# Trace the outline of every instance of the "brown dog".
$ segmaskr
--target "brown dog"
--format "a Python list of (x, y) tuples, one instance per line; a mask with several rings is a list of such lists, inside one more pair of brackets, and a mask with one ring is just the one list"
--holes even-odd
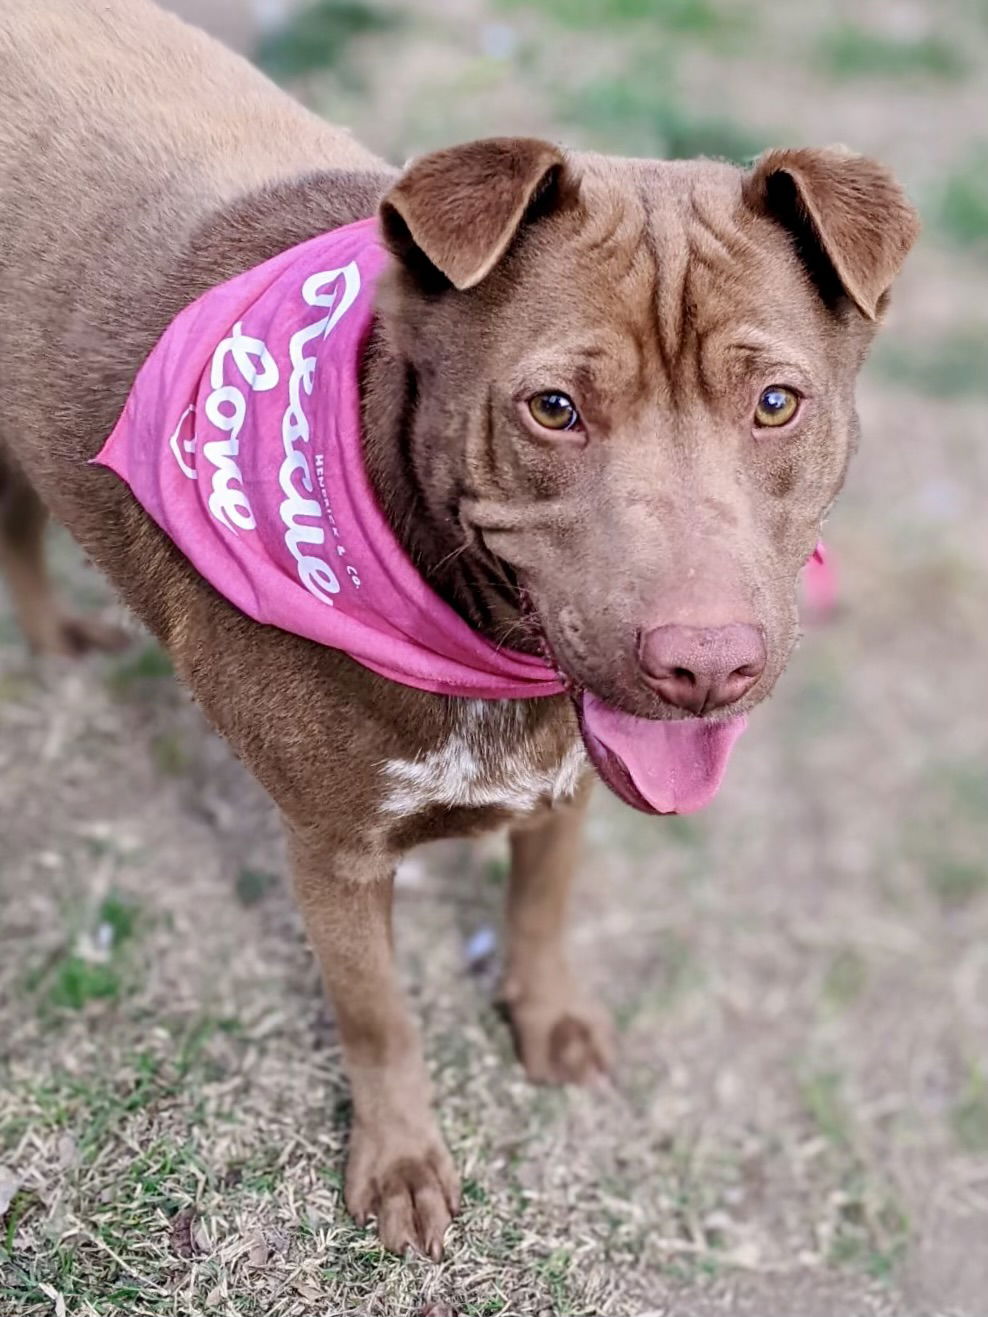
[[(376, 1213), (382, 1243), (438, 1255), (458, 1200), (457, 1177), (433, 1115), (419, 1041), (394, 977), (389, 924), (394, 864), (415, 843), (508, 824), (512, 849), (504, 994), (524, 1067), (536, 1081), (578, 1081), (609, 1062), (608, 1023), (571, 980), (561, 942), (564, 910), (590, 778), (569, 697), (477, 703), (394, 685), (334, 650), (248, 619), (208, 586), (111, 472), (88, 464), (116, 422), (141, 364), (173, 317), (202, 291), (314, 235), (379, 212), (391, 260), (361, 371), (364, 459), (381, 506), (419, 572), (479, 632), (530, 653), (546, 642), (574, 686), (625, 712), (655, 720), (750, 709), (770, 691), (797, 638), (796, 582), (857, 441), (853, 383), (918, 222), (895, 182), (879, 164), (837, 150), (770, 151), (749, 170), (706, 161), (670, 163), (569, 154), (531, 139), (474, 143), (419, 159), (400, 177), (344, 134), (309, 115), (237, 57), (141, 0), (7, 0), (0, 18), (0, 560), (24, 633), (36, 651), (61, 652), (114, 643), (113, 633), (62, 614), (45, 579), (41, 539), (46, 507), (63, 523), (167, 649), (204, 710), (272, 795), (285, 820), (298, 898), (339, 1020), (355, 1107), (345, 1198), (358, 1221)], [(416, 765), (396, 797), (394, 764)]]

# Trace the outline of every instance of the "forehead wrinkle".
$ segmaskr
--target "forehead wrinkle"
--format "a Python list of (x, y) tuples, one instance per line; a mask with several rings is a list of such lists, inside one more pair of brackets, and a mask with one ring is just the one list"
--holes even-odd
[(750, 268), (754, 246), (735, 225), (724, 221), (722, 199), (712, 215), (707, 196), (694, 189), (689, 193), (687, 235), (689, 255), (684, 302), (688, 304), (696, 389), (709, 402), (713, 402), (725, 372), (717, 347), (717, 338), (737, 324), (731, 303), (733, 291), (738, 287), (739, 275), (746, 267)]
[(642, 202), (649, 216), (649, 247), (654, 270), (653, 290), (649, 309), (658, 370), (669, 393), (673, 396), (684, 393), (696, 380), (687, 367), (690, 346), (694, 339), (696, 304), (692, 265), (693, 252), (689, 221), (689, 192), (665, 188), (660, 195), (664, 204), (656, 206), (654, 193), (647, 192), (642, 186)]
[[(633, 336), (627, 332), (624, 326), (614, 325), (595, 342), (587, 341), (556, 346), (549, 350), (544, 349), (527, 356), (519, 365), (514, 388), (529, 387), (534, 383), (539, 387), (573, 387), (583, 402), (589, 397), (596, 402), (615, 392), (628, 389), (629, 357), (637, 356)], [(641, 373), (636, 361), (635, 374)]]
[[(697, 387), (712, 402), (717, 392), (747, 376), (794, 361), (793, 337), (786, 332), (792, 313), (783, 300), (774, 295), (771, 271), (765, 267), (764, 253), (744, 233), (711, 220), (701, 204), (691, 206), (693, 218), (701, 217), (690, 229), (691, 248), (690, 279), (693, 289), (693, 332)], [(808, 362), (798, 365), (804, 379), (810, 375)], [(768, 328), (775, 321), (784, 329)]]
[(576, 240), (574, 258), (578, 263), (590, 260), (597, 269), (601, 263), (620, 266), (620, 274), (612, 270), (612, 276), (621, 277), (634, 260), (634, 254), (641, 242), (642, 219), (628, 203), (628, 194), (622, 190), (617, 192), (602, 179), (586, 175), (581, 182), (581, 212), (582, 221)]
[(633, 390), (640, 399), (660, 383), (660, 376), (670, 377), (670, 366), (661, 332), (659, 308), (660, 288), (659, 257), (653, 201), (648, 189), (649, 175), (643, 174), (637, 180), (637, 194), (642, 220), (636, 254), (635, 273), (639, 288), (637, 297), (630, 294), (625, 303), (629, 312), (625, 323), (629, 341), (635, 352)]
[[(620, 391), (641, 394), (646, 388), (650, 372), (647, 365), (654, 336), (650, 307), (654, 306), (654, 260), (651, 256), (647, 212), (633, 189), (621, 189), (615, 199), (611, 180), (592, 178), (584, 194), (584, 213), (598, 218), (589, 234), (584, 223), (572, 261), (581, 274), (584, 292), (580, 313), (587, 316), (587, 330), (596, 340), (590, 352), (584, 350), (582, 359), (569, 362), (579, 372), (582, 384), (601, 397)], [(553, 359), (559, 364), (564, 358), (565, 346), (556, 347)]]
[(690, 190), (689, 199), (691, 245), (696, 256), (712, 268), (724, 265), (733, 270), (738, 264), (757, 253), (757, 245), (737, 222), (734, 210), (725, 213), (722, 197), (715, 202), (698, 186)]
[[(725, 342), (716, 344), (716, 350), (723, 356), (742, 360), (751, 364), (753, 368), (766, 367), (792, 370), (809, 378), (813, 373), (810, 361), (796, 350), (792, 343), (758, 328), (739, 327), (733, 322), (730, 327), (733, 336)], [(716, 337), (712, 332), (707, 338)]]
[(589, 222), (594, 213), (591, 209), (586, 211), (588, 221), (581, 230), (577, 244), (578, 257), (609, 261), (621, 244), (625, 218), (619, 206), (613, 206), (609, 215), (599, 214), (595, 226)]
[(720, 320), (698, 335), (698, 356), (700, 372), (713, 393), (714, 383), (722, 387), (747, 379), (755, 382), (760, 375), (776, 375), (778, 383), (811, 384), (816, 375), (809, 361), (796, 351), (791, 343), (782, 341), (776, 336), (740, 325), (736, 319)]

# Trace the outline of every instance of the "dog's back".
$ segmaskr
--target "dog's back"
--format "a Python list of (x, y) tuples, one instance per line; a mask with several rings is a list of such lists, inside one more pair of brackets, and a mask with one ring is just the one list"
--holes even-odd
[[(346, 133), (306, 111), (239, 56), (146, 0), (6, 0), (0, 12), (0, 197), (6, 223), (20, 214), (35, 222), (37, 197), (64, 222), (71, 217), (58, 207), (101, 209), (116, 196), (122, 208), (134, 205), (147, 190), (168, 185), (200, 209), (272, 181), (323, 168), (374, 168), (380, 163)], [(23, 191), (10, 187), (12, 171)]]
[[(194, 277), (182, 273), (206, 224), (271, 188), (326, 171), (381, 173), (386, 167), (341, 129), (330, 126), (290, 99), (245, 60), (146, 0), (6, 0), (0, 8), (0, 516), (7, 510), (0, 559), (36, 560), (33, 542), (39, 522), (38, 497), (67, 525), (97, 563), (106, 565), (105, 543), (135, 537), (158, 544), (114, 482), (85, 466), (116, 419), (136, 371), (170, 318), (203, 287), (263, 258), (256, 237), (240, 236), (233, 221), (224, 264), (205, 255)], [(17, 591), (29, 636), (48, 588), (35, 570)], [(279, 224), (269, 220), (269, 245), (279, 246)], [(291, 245), (291, 211), (281, 208)], [(41, 635), (32, 637), (38, 648), (54, 647)], [(324, 227), (357, 217), (343, 212)], [(348, 204), (343, 196), (330, 200), (328, 209)]]
[[(47, 478), (45, 453), (20, 451), (19, 435), (42, 428), (45, 417), (76, 408), (102, 358), (112, 354), (136, 369), (162, 327), (154, 310), (163, 282), (206, 218), (227, 208), (238, 198), (320, 170), (381, 171), (382, 164), (341, 129), (332, 127), (298, 105), (243, 59), (146, 0), (6, 0), (0, 10), (0, 378), (3, 394), (0, 451), (21, 464), (48, 503), (60, 514), (57, 483)], [(95, 436), (110, 424), (126, 390), (100, 390), (108, 414), (91, 418)], [(61, 460), (92, 456), (88, 451), (61, 452)], [(114, 339), (127, 338), (126, 351), (115, 353)]]
[(7, 345), (23, 297), (29, 297), (35, 319), (39, 300), (53, 296), (63, 311), (67, 293), (94, 275), (109, 275), (126, 258), (128, 279), (138, 288), (146, 262), (175, 251), (206, 214), (239, 195), (278, 181), (322, 169), (378, 168), (381, 164), (340, 129), (333, 128), (299, 106), (241, 58), (146, 0), (6, 0), (0, 11), (0, 351)]

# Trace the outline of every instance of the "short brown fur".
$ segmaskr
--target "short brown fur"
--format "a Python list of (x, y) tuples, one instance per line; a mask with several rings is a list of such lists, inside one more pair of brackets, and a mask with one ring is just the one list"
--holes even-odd
[[(284, 817), (298, 899), (339, 1019), (355, 1106), (345, 1199), (358, 1220), (374, 1213), (384, 1245), (438, 1256), (458, 1199), (457, 1176), (434, 1119), (419, 1041), (396, 981), (390, 947), (390, 893), (396, 861), (422, 840), (509, 824), (513, 832), (504, 996), (523, 1064), (538, 1082), (580, 1081), (607, 1066), (612, 1046), (605, 1016), (581, 997), (566, 965), (561, 929), (589, 779), (584, 767), (562, 795), (518, 809), (507, 764), (548, 781), (579, 743), (567, 697), (480, 708), (387, 683), (338, 653), (248, 620), (203, 582), (112, 474), (87, 464), (115, 423), (139, 366), (174, 315), (202, 290), (314, 234), (365, 216), (383, 203), (382, 227), (396, 259), (384, 281), (361, 380), (367, 468), (396, 533), (433, 587), (488, 636), (534, 652), (547, 640), (570, 677), (626, 711), (656, 718), (678, 716), (640, 678), (636, 637), (656, 621), (751, 622), (766, 636), (766, 672), (735, 710), (752, 706), (770, 690), (796, 639), (795, 583), (857, 439), (852, 386), (892, 280), (916, 233), (915, 215), (882, 167), (839, 152), (771, 152), (748, 173), (722, 163), (625, 161), (564, 153), (544, 142), (504, 139), (454, 148), (417, 162), (401, 177), (346, 135), (306, 113), (245, 63), (143, 0), (8, 0), (0, 17), (0, 561), (28, 642), (44, 653), (118, 644), (115, 632), (63, 615), (50, 593), (40, 547), (47, 508), (62, 522), (162, 643), (209, 718), (269, 791)], [(502, 782), (504, 801), (425, 799), (399, 814), (388, 810), (387, 762), (417, 760), (462, 731), (470, 713), (486, 786)], [(806, 391), (806, 420), (783, 442), (751, 435), (753, 397), (784, 370)], [(564, 388), (580, 401), (586, 436), (567, 447), (533, 430), (523, 399), (542, 388)]]

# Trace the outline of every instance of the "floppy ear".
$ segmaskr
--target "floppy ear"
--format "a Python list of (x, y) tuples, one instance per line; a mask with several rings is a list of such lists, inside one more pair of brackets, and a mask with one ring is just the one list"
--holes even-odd
[(482, 281), (504, 255), (531, 205), (551, 184), (564, 159), (560, 151), (546, 141), (524, 138), (491, 138), (446, 149), (416, 159), (381, 202), (381, 224), (386, 244), (396, 257), (412, 268), (422, 270), (422, 257), (460, 291), (470, 288)]
[(791, 232), (799, 254), (827, 301), (843, 291), (869, 320), (876, 320), (883, 308), (883, 300), (920, 230), (919, 217), (892, 174), (878, 162), (838, 147), (823, 149), (769, 150), (758, 159), (743, 184), (745, 199), (756, 209), (769, 214)]

